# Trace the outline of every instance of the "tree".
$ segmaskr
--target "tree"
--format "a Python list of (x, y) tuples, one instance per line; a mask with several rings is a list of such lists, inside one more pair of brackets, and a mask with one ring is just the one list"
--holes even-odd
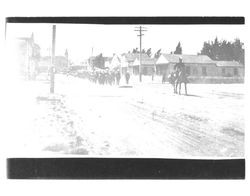
[(235, 39), (234, 42), (230, 42), (225, 40), (219, 41), (218, 40), (217, 36), (214, 41), (215, 42), (204, 42), (203, 47), (200, 53), (200, 54), (209, 56), (212, 60), (231, 61), (236, 61), (244, 65), (244, 52), (245, 52), (243, 47), (244, 45), (239, 39)]
[(204, 42), (203, 47), (200, 53), (202, 55), (206, 55), (210, 57), (211, 59), (211, 46), (209, 42)]
[(138, 48), (134, 48), (136, 49), (133, 49), (132, 53), (139, 53), (139, 52)]
[(68, 50), (66, 48), (65, 53), (65, 57), (68, 58)]
[[(151, 48), (147, 49), (142, 49), (141, 53), (143, 54), (147, 54), (150, 58), (152, 54)], [(134, 48), (132, 51), (133, 54), (138, 54), (140, 52), (138, 48)], [(130, 53), (130, 51), (127, 52)]]
[(93, 66), (96, 67), (103, 69), (104, 68), (105, 60), (101, 52), (100, 54), (95, 57), (93, 61)]
[(235, 39), (234, 43), (233, 44), (233, 50), (232, 52), (234, 56), (234, 60), (235, 60), (243, 64), (244, 64), (244, 52), (245, 54), (244, 48), (244, 44), (239, 40), (241, 39)]
[(154, 54), (154, 58), (158, 59), (160, 57), (161, 53), (161, 49), (160, 49)]
[(175, 52), (174, 50), (174, 54), (182, 54), (182, 49), (180, 41), (177, 46)]
[(150, 47), (146, 52), (146, 53), (150, 58), (152, 54), (151, 49)]
[(220, 52), (220, 45), (218, 41), (218, 40), (217, 36), (214, 41), (215, 42), (212, 42), (211, 54), (213, 59), (215, 60), (219, 60), (219, 56), (221, 55)]

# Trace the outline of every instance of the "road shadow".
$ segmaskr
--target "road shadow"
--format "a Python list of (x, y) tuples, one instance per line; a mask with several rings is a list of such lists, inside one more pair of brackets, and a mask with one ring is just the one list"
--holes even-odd
[(121, 86), (118, 87), (120, 88), (133, 88), (133, 86), (125, 85)]
[(179, 96), (184, 96), (195, 97), (202, 98), (202, 96), (191, 94), (182, 94), (174, 93), (174, 95)]
[(184, 96), (186, 96), (197, 97), (202, 98), (202, 96), (192, 94), (188, 94)]

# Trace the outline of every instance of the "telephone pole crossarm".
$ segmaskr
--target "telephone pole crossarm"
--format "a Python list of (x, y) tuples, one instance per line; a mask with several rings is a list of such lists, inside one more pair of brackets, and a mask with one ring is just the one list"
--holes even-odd
[(142, 55), (141, 57), (142, 51), (142, 36), (143, 36), (145, 35), (141, 33), (144, 32), (145, 32), (148, 30), (144, 27), (140, 26), (139, 27), (135, 27), (135, 30), (133, 31), (138, 31), (139, 33), (139, 35), (136, 35), (140, 37), (140, 47), (139, 60), (140, 64), (139, 65), (139, 79), (141, 83), (142, 80), (142, 70), (141, 66), (142, 68), (142, 62), (141, 64), (142, 60)]

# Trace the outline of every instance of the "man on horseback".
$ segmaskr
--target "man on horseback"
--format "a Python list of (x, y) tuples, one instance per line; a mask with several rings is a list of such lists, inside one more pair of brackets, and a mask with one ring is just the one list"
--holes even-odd
[(174, 67), (176, 77), (175, 86), (175, 93), (177, 93), (177, 88), (179, 84), (179, 93), (180, 95), (181, 87), (181, 83), (184, 83), (185, 85), (185, 93), (187, 96), (187, 89), (186, 85), (187, 83), (187, 79), (185, 67), (184, 63), (182, 61), (182, 57), (179, 57), (179, 61)]
[(179, 62), (174, 66), (174, 70), (175, 70), (177, 74), (181, 72), (181, 71), (185, 71), (185, 66), (183, 62), (182, 61), (182, 57), (179, 57)]

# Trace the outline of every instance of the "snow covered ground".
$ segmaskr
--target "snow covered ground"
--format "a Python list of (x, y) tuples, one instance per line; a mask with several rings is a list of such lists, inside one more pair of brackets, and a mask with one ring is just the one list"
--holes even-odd
[(49, 95), (49, 84), (42, 75), (37, 81), (27, 81), (20, 84), (16, 93), (18, 100), (15, 104), (16, 110), (12, 114), (14, 119), (8, 142), (9, 147), (8, 152), (14, 156), (63, 156), (122, 157), (195, 158), (203, 158), (244, 157), (244, 84), (188, 84), (188, 96), (174, 94), (171, 84), (161, 84), (160, 78), (155, 78), (152, 83), (151, 77), (143, 77), (143, 82), (139, 83), (137, 78), (131, 78), (132, 88), (121, 88), (114, 86), (93, 84), (86, 80), (74, 77), (56, 74), (55, 95)]

